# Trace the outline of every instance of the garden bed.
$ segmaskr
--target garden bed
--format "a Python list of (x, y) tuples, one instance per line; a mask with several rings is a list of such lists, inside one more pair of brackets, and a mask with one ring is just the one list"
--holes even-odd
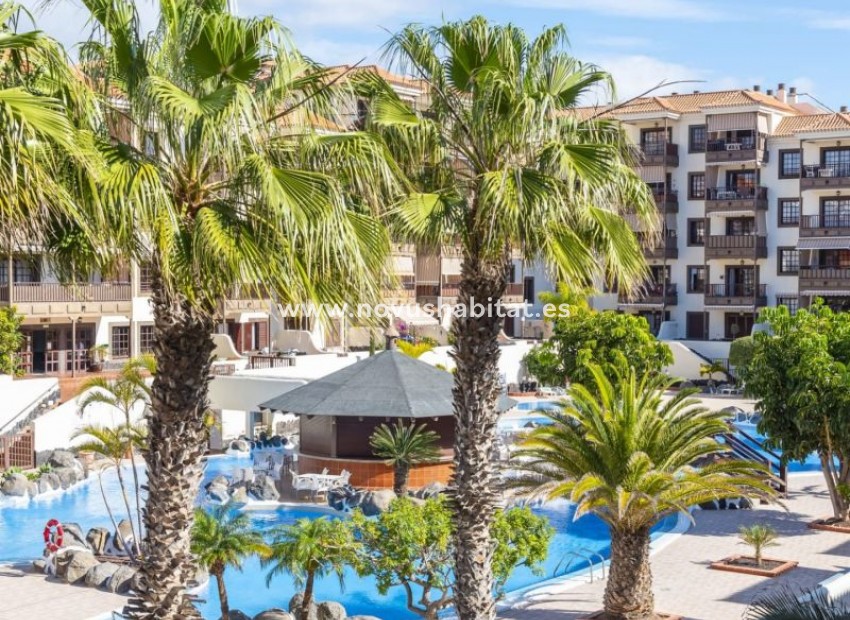
[(716, 570), (766, 577), (775, 577), (793, 569), (798, 565), (798, 562), (781, 560), (770, 558), (763, 558), (761, 567), (757, 565), (755, 558), (751, 556), (735, 555), (710, 564), (709, 568)]
[(834, 517), (830, 517), (826, 518), (822, 518), (808, 524), (808, 528), (810, 529), (834, 532), (850, 534), (850, 523), (843, 521)]

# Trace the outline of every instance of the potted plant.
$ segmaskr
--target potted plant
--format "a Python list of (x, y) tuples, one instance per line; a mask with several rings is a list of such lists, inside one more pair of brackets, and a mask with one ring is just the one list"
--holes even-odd
[(742, 526), (739, 531), (740, 543), (750, 546), (752, 550), (752, 555), (737, 555), (728, 557), (718, 562), (713, 562), (709, 568), (758, 576), (775, 577), (796, 567), (798, 563), (789, 561), (770, 558), (765, 558), (763, 554), (764, 549), (777, 546), (778, 533), (772, 526), (765, 524), (754, 524), (750, 526)]
[(95, 372), (100, 372), (103, 368), (104, 364), (107, 360), (108, 356), (108, 344), (93, 345), (89, 350), (90, 362), (89, 370)]

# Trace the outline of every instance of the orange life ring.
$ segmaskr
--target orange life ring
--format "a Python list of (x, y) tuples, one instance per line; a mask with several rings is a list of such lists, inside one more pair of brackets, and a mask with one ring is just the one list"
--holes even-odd
[(64, 531), (62, 524), (56, 519), (51, 519), (46, 525), (43, 532), (43, 537), (47, 550), (51, 553), (56, 553), (63, 543)]

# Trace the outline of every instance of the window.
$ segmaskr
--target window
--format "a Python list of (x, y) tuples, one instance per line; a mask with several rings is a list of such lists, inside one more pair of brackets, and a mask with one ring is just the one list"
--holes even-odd
[(668, 127), (665, 133), (665, 128), (641, 129), (641, 149), (645, 155), (665, 155), (666, 142), (672, 142), (672, 128)]
[(779, 257), (778, 264), (778, 275), (785, 275), (796, 274), (799, 272), (800, 262), (799, 250), (795, 248), (780, 248), (778, 250)]
[(530, 276), (526, 276), (524, 279), (524, 291), (523, 293), (525, 302), (531, 304), (535, 304), (534, 285), (534, 277)]
[(828, 268), (850, 268), (850, 250), (821, 250), (820, 253), (819, 267)]
[(709, 314), (701, 312), (686, 312), (686, 339), (707, 340), (709, 336)]
[(801, 169), (801, 153), (799, 149), (793, 150), (779, 150), (779, 178), (799, 178)]
[(689, 199), (705, 199), (705, 173), (689, 173), (688, 184), (688, 195)]
[(139, 340), (139, 345), (140, 353), (145, 354), (153, 353), (154, 335), (154, 325), (140, 325)]
[[(39, 265), (33, 260), (25, 258), (14, 258), (13, 263), (14, 283), (35, 283), (40, 281), (40, 272)], [(0, 284), (8, 285), (8, 259), (0, 259)]]
[(701, 218), (697, 219), (688, 219), (688, 246), (702, 246), (705, 244), (706, 224), (705, 220)]
[(726, 236), (742, 236), (755, 234), (755, 222), (754, 218), (742, 217), (740, 218), (728, 218), (726, 221)]
[(799, 197), (789, 199), (779, 199), (778, 203), (779, 221), (778, 225), (781, 227), (794, 227), (799, 226), (801, 209)]
[(146, 261), (139, 264), (139, 285), (141, 293), (151, 292), (153, 279), (153, 269), (151, 263)]
[(787, 307), (791, 315), (795, 315), (799, 307), (799, 302), (798, 297), (794, 296), (777, 296), (777, 306), (783, 306)]
[(111, 353), (113, 357), (129, 357), (130, 353), (130, 327), (126, 325), (122, 326), (113, 326), (111, 332)]
[[(832, 148), (830, 149), (822, 149), (821, 152), (822, 167), (830, 170), (831, 176), (838, 177), (846, 177), (850, 176), (850, 149), (844, 148)], [(823, 176), (823, 172), (820, 172), (821, 176)]]
[(738, 198), (751, 198), (755, 196), (756, 181), (756, 173), (752, 170), (742, 170), (740, 171), (728, 171), (726, 177), (726, 189), (734, 192)]
[(705, 289), (706, 277), (705, 278), (706, 271), (704, 266), (687, 266), (687, 293), (704, 293)]
[(850, 227), (850, 199), (846, 198), (827, 198), (822, 201), (821, 208), (823, 221), (821, 227), (827, 228)]
[(705, 152), (706, 148), (707, 134), (705, 125), (693, 125), (689, 127), (689, 152), (696, 153)]

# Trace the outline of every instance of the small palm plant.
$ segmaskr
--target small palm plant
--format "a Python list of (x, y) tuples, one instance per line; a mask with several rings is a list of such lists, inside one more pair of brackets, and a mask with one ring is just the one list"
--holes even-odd
[(713, 378), (715, 374), (726, 374), (728, 369), (719, 361), (715, 360), (715, 361), (701, 365), (699, 370), (700, 376), (707, 376), (710, 383), (713, 386), (715, 382)]
[(576, 504), (576, 518), (591, 512), (608, 525), (611, 536), (611, 565), (604, 597), (605, 617), (635, 620), (655, 617), (649, 550), (651, 528), (665, 517), (678, 513), (688, 515), (688, 507), (707, 501), (736, 497), (770, 498), (775, 495), (763, 466), (752, 462), (723, 459), (695, 468), (694, 463), (722, 453), (727, 449), (714, 438), (728, 431), (723, 413), (706, 410), (692, 397), (694, 390), (682, 390), (665, 402), (661, 396), (671, 385), (671, 379), (646, 373), (639, 377), (633, 369), (620, 370), (613, 383), (599, 366), (590, 366), (595, 385), (572, 385), (570, 402), (560, 411), (546, 411), (554, 424), (533, 429), (515, 455), (513, 467), (520, 472), (515, 484), (524, 494), (548, 499), (565, 498)]
[(265, 556), (268, 552), (268, 548), (259, 532), (253, 529), (248, 515), (234, 510), (231, 503), (214, 507), (210, 512), (200, 508), (196, 510), (191, 537), (191, 550), (199, 564), (204, 567), (216, 578), (221, 610), (221, 617), (225, 619), (229, 618), (230, 611), (224, 578), (225, 568), (230, 567), (240, 570), (244, 560), (254, 554)]
[(763, 549), (778, 546), (777, 540), (778, 534), (774, 528), (765, 524), (754, 524), (750, 526), (742, 526), (739, 531), (739, 536), (741, 540), (741, 544), (745, 544), (752, 547), (754, 558), (758, 567), (763, 567)]
[(770, 591), (756, 599), (747, 609), (744, 616), (744, 620), (844, 620), (850, 616), (850, 603), (842, 600), (831, 600), (827, 593), (822, 589), (818, 589), (800, 593), (786, 587), (781, 587)]
[(387, 465), (393, 467), (394, 475), (394, 491), (399, 498), (406, 495), (410, 470), (415, 465), (434, 461), (438, 459), (440, 454), (437, 444), (439, 436), (435, 431), (427, 430), (426, 425), (406, 424), (400, 419), (392, 426), (380, 424), (370, 438), (370, 444), (375, 455), (384, 459)]
[(272, 567), (266, 578), (268, 586), (277, 574), (287, 574), (291, 576), (297, 588), (303, 588), (303, 597), (297, 615), (298, 620), (307, 620), (312, 603), (315, 580), (334, 573), (339, 579), (341, 588), (344, 587), (344, 568), (352, 557), (353, 539), (349, 526), (340, 520), (324, 518), (316, 519), (298, 519), (295, 524), (281, 527), (275, 530), (268, 555), (262, 560), (264, 566)]

